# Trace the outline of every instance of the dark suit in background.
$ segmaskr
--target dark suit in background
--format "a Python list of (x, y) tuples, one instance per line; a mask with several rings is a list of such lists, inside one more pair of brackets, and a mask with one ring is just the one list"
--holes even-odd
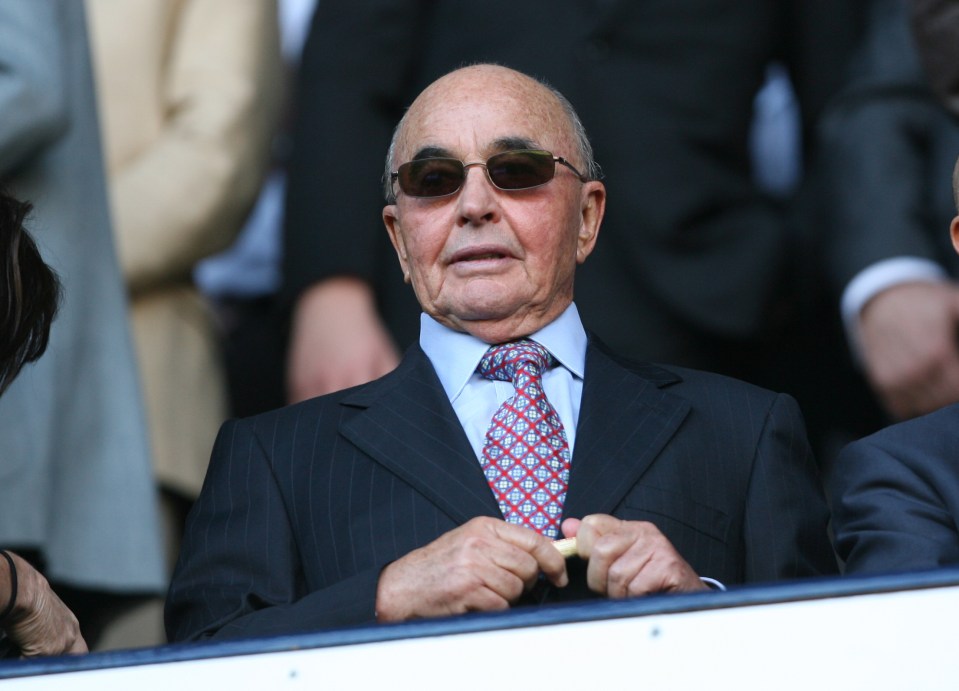
[(848, 573), (914, 570), (959, 564), (959, 471), (959, 407), (958, 403), (919, 418), (892, 426), (848, 446), (840, 455), (830, 482), (837, 549)]
[(374, 287), (382, 316), (402, 349), (416, 338), (418, 307), (410, 290), (404, 287), (380, 217), (383, 156), (394, 125), (417, 93), (437, 76), (471, 61), (495, 61), (545, 79), (576, 104), (604, 170), (611, 202), (597, 251), (577, 275), (576, 299), (587, 324), (617, 351), (636, 359), (664, 361), (718, 371), (781, 388), (783, 380), (761, 372), (772, 354), (777, 374), (794, 367), (789, 355), (768, 347), (782, 334), (796, 256), (784, 207), (760, 192), (751, 175), (748, 144), (754, 97), (772, 60), (786, 65), (798, 94), (806, 132), (842, 76), (839, 68), (857, 25), (853, 3), (818, 0), (632, 0), (541, 2), (430, 2), (411, 0), (322, 0), (303, 57), (286, 224), (285, 281), (289, 300), (317, 281), (339, 275), (358, 276)]
[(954, 114), (959, 115), (959, 5), (953, 0), (911, 0), (912, 24), (922, 62), (931, 85), (941, 99)]
[[(227, 423), (219, 435), (205, 486), (196, 504), (167, 603), (168, 635), (172, 641), (264, 635), (374, 622), (377, 583), (384, 566), (476, 516), (502, 517), (475, 455), (428, 358), (414, 345), (397, 370), (372, 383), (245, 420)], [(696, 571), (730, 585), (835, 572), (835, 562), (825, 531), (827, 514), (798, 410), (793, 399), (719, 376), (694, 371), (624, 363), (612, 357), (593, 340), (587, 352), (582, 405), (564, 515), (577, 517), (596, 512), (655, 523)], [(537, 591), (537, 602), (597, 597), (585, 588), (582, 563), (573, 560), (568, 588)]]
[(959, 125), (936, 100), (924, 74), (908, 22), (907, 4), (901, 0), (875, 0), (870, 3), (870, 23), (865, 40), (852, 63), (848, 81), (827, 112), (822, 127), (821, 159), (829, 197), (827, 260), (829, 275), (839, 291), (860, 271), (881, 260), (899, 256), (923, 257), (941, 265), (953, 276), (959, 275), (959, 259), (952, 247), (948, 229), (956, 210), (952, 197), (951, 176), (959, 150)]
[[(864, 293), (860, 309), (848, 309), (853, 343), (862, 363), (861, 372), (887, 413), (878, 424), (920, 415), (959, 400), (959, 283), (959, 260), (951, 245), (948, 229), (956, 210), (950, 183), (959, 148), (959, 123), (937, 100), (925, 76), (909, 24), (909, 3), (905, 0), (872, 0), (862, 4), (868, 18), (863, 42), (851, 61), (847, 82), (822, 116), (818, 157), (824, 215), (820, 223), (826, 282), (833, 287), (837, 308), (840, 294), (865, 272), (886, 271), (881, 287)], [(906, 260), (925, 266), (925, 270), (890, 268), (890, 262)]]

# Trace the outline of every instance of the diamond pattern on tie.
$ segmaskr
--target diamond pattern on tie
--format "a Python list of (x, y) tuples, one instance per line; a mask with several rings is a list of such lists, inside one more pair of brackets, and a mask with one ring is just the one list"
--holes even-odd
[(515, 391), (494, 414), (487, 433), (481, 461), (483, 470), (507, 522), (531, 528), (550, 538), (558, 538), (563, 504), (567, 492), (570, 464), (570, 452), (565, 430), (556, 412), (545, 396), (542, 385), (542, 373), (555, 364), (555, 360), (547, 350), (534, 341), (524, 340), (490, 347), (476, 371), (489, 380), (512, 381)]

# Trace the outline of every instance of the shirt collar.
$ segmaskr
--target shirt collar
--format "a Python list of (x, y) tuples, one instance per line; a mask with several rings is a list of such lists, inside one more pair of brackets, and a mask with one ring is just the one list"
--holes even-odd
[[(433, 365), (449, 400), (455, 400), (461, 392), (473, 374), (479, 362), (490, 346), (481, 340), (469, 334), (455, 331), (441, 324), (423, 312), (421, 316), (420, 345)], [(576, 378), (582, 379), (585, 368), (587, 337), (575, 304), (571, 303), (559, 317), (528, 337), (544, 346), (556, 359), (565, 368)]]

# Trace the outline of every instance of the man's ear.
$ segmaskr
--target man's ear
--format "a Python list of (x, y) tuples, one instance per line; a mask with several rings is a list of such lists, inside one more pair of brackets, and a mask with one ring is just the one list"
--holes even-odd
[(952, 221), (950, 228), (951, 237), (953, 246), (956, 252), (959, 253), (959, 216), (956, 216)]
[(577, 252), (577, 263), (582, 264), (594, 249), (598, 236), (605, 210), (606, 192), (605, 187), (601, 181), (589, 181), (583, 185), (581, 200), (581, 211), (582, 221), (578, 237)]
[(392, 244), (396, 252), (403, 274), (405, 283), (410, 283), (410, 274), (406, 248), (404, 242), (401, 229), (401, 225), (396, 204), (384, 206), (382, 217)]

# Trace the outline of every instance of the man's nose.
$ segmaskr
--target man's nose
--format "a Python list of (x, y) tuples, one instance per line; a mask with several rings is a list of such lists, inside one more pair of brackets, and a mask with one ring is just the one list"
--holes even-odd
[(490, 222), (496, 220), (499, 208), (497, 190), (492, 184), (488, 177), (485, 165), (481, 164), (469, 164), (465, 171), (465, 178), (458, 197), (459, 214), (463, 224), (483, 222)]

